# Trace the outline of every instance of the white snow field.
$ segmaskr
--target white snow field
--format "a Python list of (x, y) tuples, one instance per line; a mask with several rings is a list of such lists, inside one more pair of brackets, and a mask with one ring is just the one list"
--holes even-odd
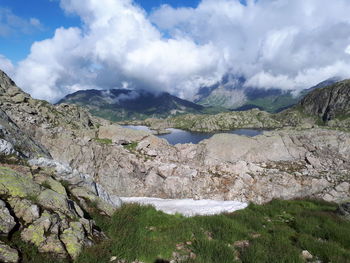
[(158, 210), (168, 214), (174, 214), (178, 213), (189, 217), (197, 215), (211, 215), (220, 214), (226, 212), (232, 212), (246, 208), (249, 204), (236, 201), (226, 201), (204, 200), (182, 199), (162, 199), (158, 198), (136, 197), (121, 197), (122, 202), (127, 203), (136, 203), (144, 205), (152, 205)]

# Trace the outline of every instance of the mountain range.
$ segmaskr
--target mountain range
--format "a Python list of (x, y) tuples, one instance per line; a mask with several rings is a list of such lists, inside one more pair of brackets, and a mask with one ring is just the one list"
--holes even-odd
[(215, 114), (220, 112), (237, 111), (243, 111), (255, 108), (272, 113), (280, 112), (297, 104), (306, 94), (315, 89), (327, 86), (339, 80), (338, 78), (332, 78), (324, 81), (313, 87), (304, 90), (298, 93), (294, 90), (285, 90), (273, 88), (267, 88), (245, 87), (246, 80), (242, 77), (234, 77), (230, 75), (225, 75), (222, 80), (214, 85), (200, 88), (193, 101), (184, 100), (168, 93), (154, 93), (144, 90), (113, 89), (107, 90), (83, 90), (67, 95), (56, 104), (76, 104), (87, 108), (93, 115), (113, 121), (136, 120), (142, 120), (148, 118), (165, 118), (178, 115), (191, 113), (196, 114), (205, 114), (203, 113)]
[(201, 113), (205, 108), (204, 106), (188, 101), (179, 98), (168, 93), (160, 93), (156, 94), (142, 90), (112, 89), (110, 90), (82, 90), (69, 95), (68, 95), (58, 102), (58, 104), (64, 103), (81, 105), (85, 107), (93, 114), (100, 117), (114, 121), (128, 120), (133, 119), (142, 119), (150, 117), (162, 118), (183, 113)]
[(279, 112), (296, 104), (307, 94), (312, 90), (330, 85), (340, 80), (340, 79), (336, 77), (328, 79), (320, 83), (313, 87), (298, 92), (295, 90), (286, 90), (275, 88), (259, 88), (246, 86), (246, 79), (243, 77), (236, 77), (227, 74), (217, 83), (208, 87), (201, 87), (194, 101), (195, 102), (206, 107), (218, 107), (218, 106), (232, 110), (241, 111), (256, 108), (272, 113)]

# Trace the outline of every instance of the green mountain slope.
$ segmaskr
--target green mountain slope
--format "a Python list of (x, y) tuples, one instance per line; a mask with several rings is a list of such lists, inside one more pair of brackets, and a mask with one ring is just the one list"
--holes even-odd
[(68, 95), (57, 103), (62, 104), (60, 103), (76, 104), (85, 107), (93, 114), (100, 117), (114, 121), (138, 119), (144, 119), (150, 117), (155, 117), (159, 118), (186, 113), (200, 113), (205, 111), (205, 107), (179, 98), (166, 93), (155, 94), (145, 91), (134, 91), (128, 90), (114, 89), (112, 90), (84, 90)]

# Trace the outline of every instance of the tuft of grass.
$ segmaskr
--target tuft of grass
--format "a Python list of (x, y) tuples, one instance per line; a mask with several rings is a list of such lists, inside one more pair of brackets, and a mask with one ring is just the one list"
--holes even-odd
[(112, 140), (111, 139), (107, 139), (103, 138), (104, 139), (98, 138), (94, 138), (95, 141), (102, 144), (108, 145), (112, 144)]
[(48, 189), (51, 189), (51, 186), (49, 182), (47, 181), (45, 181), (41, 183), (41, 186)]
[(124, 148), (132, 152), (135, 152), (138, 145), (138, 142), (132, 142), (132, 143), (124, 145), (123, 146)]
[(38, 195), (32, 194), (34, 195), (30, 195), (26, 196), (26, 200), (27, 199), (33, 203), (36, 204), (39, 202), (38, 199)]
[[(189, 218), (178, 215), (168, 215), (158, 211), (150, 206), (141, 206), (134, 204), (123, 205), (111, 218), (97, 214), (92, 215), (98, 226), (110, 237), (93, 247), (86, 248), (76, 262), (108, 262), (112, 256), (131, 262), (137, 260), (148, 263), (152, 263), (161, 259), (171, 261), (175, 252), (183, 258), (182, 262), (217, 263), (234, 262), (252, 263), (256, 262), (277, 263), (284, 262), (297, 263), (305, 262), (301, 257), (301, 252), (306, 249), (314, 256), (314, 260), (325, 262), (350, 263), (350, 222), (339, 217), (335, 213), (337, 206), (327, 202), (312, 200), (300, 200), (288, 201), (274, 200), (268, 204), (259, 206), (252, 204), (246, 209), (234, 213), (211, 216), (198, 216)], [(248, 241), (248, 246), (238, 246), (237, 241)]]

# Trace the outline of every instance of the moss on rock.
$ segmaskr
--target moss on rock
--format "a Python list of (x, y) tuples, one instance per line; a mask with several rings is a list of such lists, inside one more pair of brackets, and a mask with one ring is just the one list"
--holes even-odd
[(5, 167), (0, 167), (0, 195), (6, 195), (14, 197), (21, 197), (23, 198), (31, 196), (37, 196), (40, 192), (40, 187), (38, 184), (34, 183), (32, 179), (24, 175), (19, 174), (13, 170)]

